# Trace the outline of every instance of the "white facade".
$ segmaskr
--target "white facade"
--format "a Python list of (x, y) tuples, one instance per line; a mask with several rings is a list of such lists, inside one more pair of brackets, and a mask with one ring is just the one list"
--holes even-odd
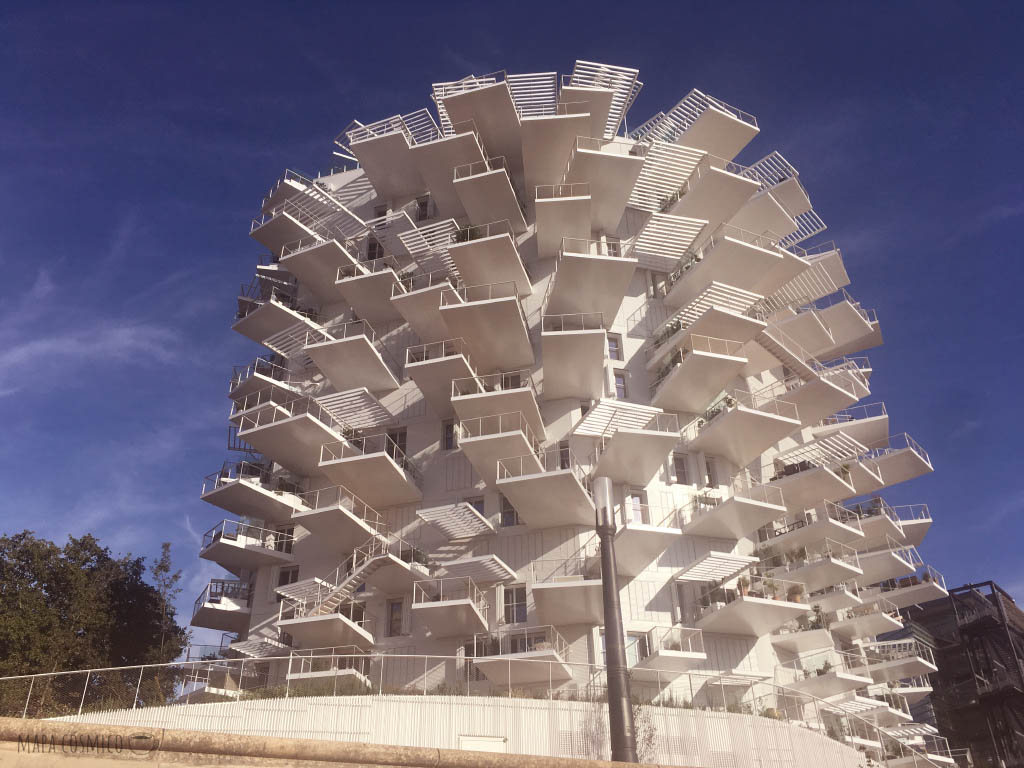
[[(883, 727), (906, 725), (904, 689), (934, 668), (922, 648), (875, 642), (875, 635), (901, 627), (896, 609), (944, 594), (941, 577), (916, 552), (931, 519), (925, 507), (890, 509), (877, 492), (932, 470), (927, 454), (907, 435), (893, 437), (885, 407), (870, 400), (871, 364), (860, 354), (882, 342), (878, 319), (850, 296), (841, 250), (817, 237), (825, 229), (796, 170), (776, 151), (747, 166), (733, 160), (759, 132), (755, 118), (697, 90), (624, 136), (624, 118), (641, 86), (636, 70), (578, 61), (572, 74), (491, 75), (432, 85), (433, 107), (367, 124), (353, 122), (335, 141), (356, 168), (310, 179), (289, 171), (268, 194), (251, 235), (270, 252), (241, 298), (234, 328), (272, 353), (236, 370), (231, 383), (231, 460), (209, 477), (202, 494), (230, 518), (208, 534), (200, 554), (230, 571), (197, 600), (193, 625), (237, 633), (231, 654), (250, 658), (311, 652), (450, 657), (468, 660), (442, 681), (548, 691), (581, 689), (603, 657), (599, 561), (594, 531), (595, 501), (614, 507), (621, 601), (634, 682), (653, 701), (680, 675), (718, 676), (718, 694), (691, 690), (693, 704), (730, 704), (727, 686), (766, 681), (791, 687)], [(411, 662), (408, 674), (389, 681), (396, 691), (422, 682)]]

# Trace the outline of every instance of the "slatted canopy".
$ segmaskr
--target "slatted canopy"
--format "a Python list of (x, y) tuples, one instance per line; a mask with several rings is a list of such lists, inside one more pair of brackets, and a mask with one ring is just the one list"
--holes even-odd
[(487, 534), (494, 533), (494, 526), (485, 518), (469, 503), (460, 501), (456, 503), (417, 510), (416, 514), (423, 521), (436, 527), (450, 540), (463, 539)]
[(775, 458), (787, 464), (791, 464), (806, 460), (820, 464), (825, 464), (829, 465), (850, 460), (863, 455), (868, 452), (868, 448), (841, 431), (809, 442), (778, 454)]
[(734, 554), (712, 550), (682, 569), (676, 576), (676, 581), (693, 582), (726, 581), (738, 575), (752, 565), (760, 561), (757, 557)]
[(366, 387), (318, 397), (315, 400), (338, 420), (357, 430), (394, 423), (396, 419)]
[(478, 584), (488, 584), (509, 581), (516, 579), (516, 572), (496, 555), (491, 554), (455, 560), (444, 564), (442, 568), (442, 577), (468, 577)]
[(601, 437), (610, 435), (619, 429), (642, 429), (654, 415), (664, 412), (659, 408), (630, 403), (619, 400), (602, 398), (598, 403), (590, 408), (585, 416), (577, 425), (573, 431), (574, 436), (587, 437)]

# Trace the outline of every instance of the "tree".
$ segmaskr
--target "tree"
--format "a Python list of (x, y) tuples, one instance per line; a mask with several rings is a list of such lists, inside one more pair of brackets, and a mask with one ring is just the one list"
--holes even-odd
[(69, 539), (63, 547), (37, 537), (29, 530), (0, 538), (0, 676), (68, 670), (168, 662), (180, 655), (188, 640), (188, 631), (177, 625), (172, 601), (177, 594), (180, 572), (171, 572), (169, 545), (165, 544), (152, 572), (157, 586), (145, 582), (145, 560), (128, 555), (116, 557), (91, 534)]

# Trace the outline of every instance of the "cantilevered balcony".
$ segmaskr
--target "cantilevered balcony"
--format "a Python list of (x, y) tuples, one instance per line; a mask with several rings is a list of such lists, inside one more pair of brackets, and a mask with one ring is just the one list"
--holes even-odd
[(454, 188), (472, 225), (482, 225), (491, 222), (507, 220), (515, 234), (520, 234), (526, 231), (524, 208), (511, 180), (505, 156), (498, 156), (454, 167)]
[(564, 102), (585, 101), (593, 119), (588, 136), (616, 136), (628, 111), (643, 85), (638, 79), (638, 69), (576, 59), (572, 73), (562, 75), (559, 100)]
[(553, 447), (540, 452), (500, 459), (497, 468), (497, 489), (510, 501), (525, 525), (536, 529), (572, 525), (593, 526), (595, 511), (589, 488), (589, 480), (570, 449), (562, 447)]
[[(868, 750), (879, 756), (889, 745), (899, 753), (902, 747), (895, 739), (888, 739), (884, 747), (882, 741), (884, 733), (877, 728), (893, 728), (911, 722), (913, 718), (908, 705), (903, 697), (897, 694), (864, 695), (858, 692), (851, 691), (832, 698), (823, 709), (828, 713), (847, 716), (841, 727), (842, 740), (852, 747), (862, 750)], [(915, 762), (903, 763), (903, 765), (925, 765), (919, 755)], [(886, 760), (886, 766), (893, 764)]]
[(932, 518), (927, 504), (910, 504), (908, 505), (898, 505), (892, 508), (900, 522), (900, 527), (903, 534), (903, 542), (908, 545), (915, 546), (920, 546), (925, 535), (931, 527)]
[(623, 503), (615, 506), (614, 513), (616, 528), (615, 541), (617, 573), (628, 580), (637, 576), (661, 556), (669, 546), (680, 540), (682, 534), (679, 510), (663, 508), (635, 502), (628, 498)]
[(654, 626), (644, 635), (633, 654), (627, 653), (627, 660), (630, 664), (631, 677), (638, 680), (663, 682), (667, 683), (706, 661), (702, 631), (698, 629), (680, 626)]
[(758, 312), (759, 295), (723, 284), (712, 282), (684, 307), (675, 312), (656, 332), (646, 345), (645, 350), (647, 370), (657, 370), (668, 356), (684, 342), (687, 335), (692, 333), (744, 343), (753, 339), (766, 328), (766, 323), (755, 316)]
[(568, 655), (568, 644), (555, 627), (549, 625), (518, 628), (504, 627), (495, 633), (474, 635), (472, 665), (493, 683), (500, 685), (524, 685), (566, 681), (572, 677), (572, 671), (566, 662)]
[(574, 624), (600, 625), (604, 620), (600, 560), (580, 555), (561, 560), (538, 559), (531, 562), (531, 590), (539, 620), (545, 622), (553, 622), (558, 626)]
[(806, 601), (812, 605), (812, 612), (804, 614), (780, 627), (770, 638), (773, 648), (794, 654), (798, 654), (825, 649), (831, 649), (835, 641), (827, 627), (829, 623), (825, 609), (815, 610), (818, 606), (814, 599), (816, 594), (811, 594)]
[(391, 392), (400, 386), (400, 375), (398, 367), (368, 321), (356, 320), (329, 324), (318, 330), (307, 332), (303, 350), (316, 364), (335, 388), (340, 392), (363, 387), (374, 393)]
[(335, 283), (339, 270), (346, 269), (357, 269), (357, 257), (335, 239), (327, 239), (317, 235), (312, 235), (284, 244), (280, 252), (280, 267), (288, 271), (322, 303), (338, 302), (339, 293)]
[[(336, 646), (327, 648), (294, 649), (289, 652), (286, 677), (288, 681), (326, 679), (331, 680), (333, 691), (338, 695), (345, 693), (369, 692), (373, 687), (370, 677), (373, 657), (356, 646)], [(302, 688), (291, 688), (293, 695), (300, 695)]]
[(769, 447), (798, 428), (800, 424), (796, 406), (777, 398), (765, 397), (740, 390), (732, 390), (713, 403), (703, 414), (685, 426), (682, 431), (682, 440), (687, 451), (698, 452), (725, 457), (736, 466), (744, 467)]
[(840, 432), (864, 445), (873, 445), (889, 436), (889, 419), (883, 401), (853, 406), (824, 417), (812, 431), (813, 437), (824, 437)]
[(602, 397), (605, 390), (604, 368), (607, 349), (607, 340), (603, 316), (598, 313), (542, 316), (541, 346), (544, 363), (543, 395), (545, 400), (568, 398), (591, 400)]
[(648, 146), (620, 138), (610, 139), (579, 136), (569, 157), (565, 179), (566, 183), (589, 183), (593, 197), (592, 218), (592, 228), (598, 231), (615, 232), (618, 228), (634, 185), (643, 167)]
[(814, 352), (824, 358), (831, 358), (851, 354), (879, 346), (882, 342), (882, 335), (876, 311), (864, 308), (842, 287), (838, 292), (814, 301), (810, 307), (830, 331), (830, 339)]
[(770, 190), (762, 189), (751, 197), (733, 217), (730, 223), (747, 231), (761, 233), (778, 238), (785, 238), (799, 230), (800, 223), (773, 194)]
[(239, 575), (243, 570), (254, 571), (263, 566), (289, 564), (293, 562), (292, 550), (295, 537), (291, 534), (235, 520), (224, 520), (204, 533), (199, 557), (216, 563), (230, 572)]
[(205, 477), (200, 498), (205, 501), (240, 517), (250, 517), (274, 523), (288, 522), (294, 512), (305, 509), (299, 486), (282, 474), (275, 475), (268, 465), (243, 461), (234, 463), (225, 462), (220, 470)]
[[(406, 115), (396, 115), (365, 125), (354, 123), (344, 133), (348, 148), (357, 159), (369, 178), (380, 199), (385, 200), (395, 199), (417, 194), (425, 188), (412, 149), (413, 145), (436, 138), (440, 132), (427, 109), (422, 109)], [(336, 141), (343, 140), (341, 135)]]
[(459, 377), (451, 381), (451, 404), (459, 418), (464, 420), (517, 412), (521, 413), (538, 439), (546, 440), (546, 430), (538, 404), (538, 394), (533, 382), (530, 368), (478, 376)]
[(275, 362), (276, 356), (272, 354), (266, 357), (258, 357), (249, 364), (242, 366), (234, 366), (229, 391), (229, 397), (234, 400), (243, 398), (255, 391), (270, 388), (278, 388), (289, 393), (299, 393), (311, 376), (309, 371), (301, 370), (293, 371), (285, 365)]
[(906, 608), (933, 600), (944, 598), (949, 595), (943, 575), (930, 565), (921, 565), (912, 575), (884, 580), (865, 592), (872, 594), (878, 594), (899, 608)]
[(435, 414), (443, 419), (453, 412), (451, 397), (453, 381), (473, 376), (474, 370), (470, 357), (468, 346), (461, 337), (447, 340), (407, 347), (405, 373), (414, 381)]
[(806, 587), (800, 583), (765, 577), (751, 571), (731, 580), (731, 586), (719, 585), (711, 586), (702, 592), (692, 613), (695, 626), (707, 633), (730, 634), (759, 637), (769, 633), (810, 610), (810, 606), (801, 601)]
[(537, 186), (558, 183), (564, 176), (567, 162), (578, 135), (603, 135), (603, 124), (601, 133), (591, 134), (591, 121), (590, 104), (583, 100), (576, 102), (566, 101), (551, 105), (537, 113), (521, 117), (522, 145), (525, 181), (529, 204), (532, 200)]
[(902, 433), (868, 445), (869, 451), (866, 457), (873, 459), (877, 464), (884, 480), (882, 487), (887, 487), (916, 478), (933, 471), (933, 467), (928, 453), (908, 433)]
[(421, 341), (428, 343), (442, 341), (450, 336), (448, 329), (441, 317), (440, 310), (442, 293), (453, 290), (457, 285), (449, 270), (445, 268), (424, 273), (420, 272), (411, 274), (392, 286), (391, 303)]
[(794, 548), (813, 546), (827, 539), (861, 548), (864, 536), (859, 517), (856, 513), (830, 501), (824, 501), (811, 510), (802, 511), (793, 516), (776, 520), (761, 528), (756, 533), (756, 539), (759, 545), (788, 551)]
[(819, 606), (823, 612), (833, 612), (845, 608), (862, 604), (864, 599), (860, 596), (864, 593), (854, 580), (831, 586), (808, 595), (808, 602), (813, 606)]
[(268, 212), (280, 206), (287, 200), (304, 191), (315, 182), (309, 178), (291, 169), (286, 169), (283, 174), (270, 189), (262, 204), (262, 212)]
[(295, 298), (295, 288), (289, 285), (272, 283), (266, 280), (254, 279), (250, 285), (241, 285), (236, 319), (232, 326), (233, 330), (258, 343), (262, 343), (268, 338), (298, 324), (310, 330), (317, 328), (318, 316), (314, 311), (302, 308)]
[(387, 433), (379, 433), (324, 443), (321, 448), (319, 471), (337, 484), (343, 485), (377, 509), (419, 501), (422, 497), (421, 489), (422, 477), (419, 469)]
[(693, 89), (667, 112), (660, 112), (629, 134), (632, 138), (643, 140), (660, 139), (703, 150), (726, 159), (732, 159), (760, 132), (755, 117), (699, 90)]
[(904, 697), (910, 706), (912, 706), (933, 692), (933, 687), (927, 674), (910, 678), (906, 678), (899, 681), (893, 681), (885, 684), (885, 688), (894, 693)]
[(885, 547), (878, 550), (860, 553), (859, 558), (864, 575), (857, 578), (858, 583), (862, 588), (886, 580), (900, 578), (911, 575), (924, 564), (915, 547), (901, 545), (897, 541), (889, 539)]
[(404, 275), (403, 265), (393, 256), (387, 255), (370, 260), (360, 261), (339, 267), (336, 273), (335, 290), (353, 310), (358, 317), (376, 323), (385, 323), (401, 320), (402, 316), (390, 300), (394, 287)]
[(552, 314), (601, 313), (608, 328), (613, 323), (638, 263), (637, 259), (625, 255), (620, 242), (616, 240), (595, 240), (563, 237), (545, 311)]
[(780, 551), (782, 545), (771, 543), (761, 549), (761, 567), (766, 575), (803, 583), (809, 593), (844, 582), (862, 575), (856, 550), (852, 547), (829, 539), (807, 546), (797, 546)]
[(937, 671), (931, 649), (914, 639), (868, 643), (863, 646), (864, 654), (863, 669), (876, 682), (884, 682), (930, 674)]
[(538, 451), (540, 446), (526, 417), (522, 412), (517, 411), (460, 420), (457, 425), (458, 445), (473, 466), (476, 472), (489, 488), (494, 488), (498, 472), (498, 461), (511, 455), (518, 456), (528, 455), (532, 456)]
[(516, 245), (515, 234), (508, 219), (458, 229), (454, 235), (454, 241), (448, 246), (448, 254), (465, 284), (478, 285), (511, 282), (515, 284), (518, 296), (522, 298), (532, 294), (532, 284), (522, 262)]
[(488, 602), (484, 593), (469, 577), (452, 577), (418, 581), (413, 584), (413, 597), (411, 609), (417, 620), (423, 623), (432, 638), (465, 637), (487, 631), (488, 626), (487, 617)]
[(668, 307), (680, 307), (687, 304), (712, 282), (718, 282), (765, 296), (772, 294), (807, 268), (807, 264), (793, 252), (780, 248), (772, 238), (754, 233), (727, 224), (721, 226), (682, 259), (680, 266), (669, 276), (670, 287), (664, 302)]
[(743, 343), (691, 333), (686, 333), (681, 341), (669, 353), (660, 356), (660, 365), (651, 384), (651, 403), (666, 410), (694, 413), (702, 411), (736, 377), (747, 362), (747, 358), (743, 356)]
[(375, 643), (376, 622), (372, 614), (366, 611), (364, 603), (341, 599), (331, 609), (320, 612), (310, 609), (309, 605), (301, 600), (285, 599), (279, 603), (279, 617), (275, 624), (278, 629), (289, 634), (297, 645), (307, 648), (342, 646), (354, 646), (362, 651), (369, 650)]
[(413, 145), (411, 153), (424, 184), (442, 217), (464, 218), (467, 214), (453, 186), (453, 169), (458, 166), (483, 161), (486, 156), (480, 136), (473, 121), (467, 120), (452, 125), (451, 133)]
[(443, 320), (453, 335), (462, 337), (471, 351), (478, 373), (488, 373), (503, 369), (517, 369), (533, 366), (534, 357), (524, 313), (518, 297), (518, 290), (514, 281), (483, 285), (463, 286), (454, 291), (442, 294), (440, 312)]
[(759, 183), (743, 175), (745, 167), (712, 155), (705, 154), (686, 180), (674, 201), (668, 201), (663, 210), (674, 215), (706, 220), (710, 231), (730, 221), (759, 189)]
[(770, 484), (783, 492), (787, 507), (794, 511), (801, 511), (824, 501), (836, 501), (856, 495), (849, 470), (830, 466), (823, 461), (811, 458), (794, 457), (790, 462), (775, 459), (774, 473), (769, 480)]
[(829, 627), (832, 632), (848, 641), (869, 638), (903, 628), (903, 622), (897, 606), (883, 597), (878, 597), (860, 605), (842, 609), (837, 612)]
[(311, 216), (297, 201), (303, 197), (301, 192), (251, 221), (250, 236), (277, 256), (285, 245), (317, 234), (313, 228), (316, 224), (315, 217)]
[(865, 534), (864, 540), (858, 545), (863, 551), (875, 550), (884, 548), (890, 539), (901, 544), (911, 543), (915, 545), (919, 542), (907, 542), (900, 517), (893, 508), (884, 499), (876, 496), (867, 501), (849, 505), (850, 510), (860, 517), (861, 527)]
[(472, 75), (458, 81), (433, 84), (433, 96), (443, 123), (454, 126), (465, 121), (472, 121), (478, 131), (482, 145), (494, 153), (507, 156), (510, 162), (510, 173), (522, 175), (522, 140), (520, 128), (520, 118), (512, 88), (516, 79), (524, 76), (508, 75), (503, 71), (480, 76)]
[(191, 626), (226, 632), (246, 632), (249, 628), (251, 609), (252, 584), (243, 581), (212, 579), (194, 603)]
[(775, 683), (784, 687), (822, 699), (859, 689), (871, 684), (872, 678), (864, 674), (858, 656), (829, 648), (785, 662), (776, 666), (775, 673)]
[(302, 511), (296, 511), (291, 521), (304, 528), (334, 549), (340, 551), (350, 551), (377, 534), (385, 533), (388, 527), (384, 517), (344, 486), (333, 486), (303, 493), (300, 497), (303, 505)]
[(548, 185), (537, 185), (535, 192), (535, 206), (537, 250), (539, 258), (551, 258), (557, 255), (565, 237), (589, 239), (592, 231), (591, 214), (593, 200), (589, 184), (581, 183), (572, 184), (561, 183)]
[(781, 490), (772, 486), (758, 483), (750, 478), (749, 473), (741, 473), (730, 479), (726, 489), (707, 489), (693, 498), (683, 511), (684, 529), (685, 534), (714, 538), (737, 539), (743, 538), (774, 520), (785, 515), (787, 510)]
[[(285, 397), (275, 394), (264, 406), (240, 416), (237, 436), (255, 450), (293, 472), (304, 477), (322, 475), (319, 465), (322, 443), (340, 440), (350, 429), (311, 397), (294, 395)], [(260, 397), (258, 392), (249, 397)]]
[(674, 413), (646, 412), (630, 408), (610, 405), (604, 428), (599, 431), (581, 432), (579, 428), (573, 433), (578, 435), (595, 433), (596, 441), (594, 458), (592, 462), (594, 477), (609, 477), (614, 482), (640, 487), (646, 486), (665, 463), (667, 457), (679, 440), (678, 418)]

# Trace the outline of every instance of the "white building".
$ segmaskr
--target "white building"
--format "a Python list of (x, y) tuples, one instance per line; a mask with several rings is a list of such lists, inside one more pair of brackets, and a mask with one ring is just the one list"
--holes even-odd
[[(907, 702), (926, 693), (933, 660), (912, 642), (876, 643), (876, 635), (901, 627), (897, 609), (944, 594), (943, 580), (916, 551), (931, 523), (927, 507), (891, 508), (877, 494), (933, 470), (927, 454), (871, 397), (871, 365), (861, 353), (882, 343), (878, 317), (851, 297), (841, 250), (827, 241), (800, 173), (776, 151), (746, 165), (733, 160), (760, 133), (756, 118), (697, 90), (626, 134), (626, 116), (642, 85), (634, 69), (577, 61), (571, 73), (495, 74), (432, 85), (432, 108), (349, 126), (335, 142), (356, 167), (311, 179), (289, 170), (269, 192), (250, 233), (269, 253), (241, 293), (233, 329), (270, 350), (231, 378), (230, 461), (208, 478), (201, 496), (229, 517), (206, 535), (200, 556), (228, 570), (197, 599), (192, 625), (235, 633), (228, 655), (263, 660), (261, 686), (339, 677), (381, 693), (449, 692), (569, 698), (594, 688), (603, 661), (602, 608), (594, 500), (614, 506), (619, 582), (635, 696), (657, 705), (684, 686), (685, 706), (754, 714), (785, 709), (780, 686), (805, 694), (848, 724), (838, 740), (896, 765), (919, 763), (878, 736), (919, 746), (933, 734), (911, 724)], [(771, 689), (774, 706), (752, 706), (751, 691)], [(252, 685), (236, 678), (209, 690)], [(941, 744), (926, 751), (941, 764)]]

